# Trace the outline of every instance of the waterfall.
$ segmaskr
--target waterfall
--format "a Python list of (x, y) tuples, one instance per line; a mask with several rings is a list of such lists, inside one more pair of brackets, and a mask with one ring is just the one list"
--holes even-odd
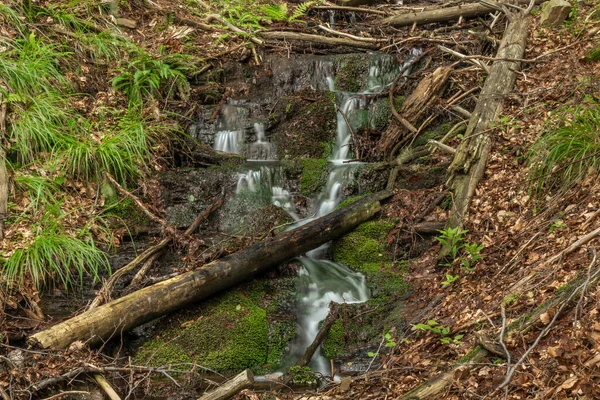
[[(364, 124), (364, 120), (348, 117), (368, 108), (370, 104), (366, 99), (367, 95), (384, 91), (401, 71), (407, 71), (418, 55), (412, 53), (401, 68), (390, 55), (369, 55), (369, 67), (364, 91), (360, 93), (342, 93), (335, 90), (334, 66), (330, 60), (317, 60), (312, 67), (312, 77), (311, 86), (316, 89), (327, 89), (337, 95), (337, 129), (333, 151), (330, 159), (331, 171), (324, 189), (315, 200), (315, 215), (302, 219), (297, 215), (297, 211), (289, 191), (284, 188), (285, 184), (282, 169), (264, 165), (264, 161), (276, 159), (275, 149), (266, 139), (264, 124), (255, 122), (253, 126), (256, 140), (248, 145), (247, 158), (260, 166), (239, 174), (236, 191), (238, 195), (248, 192), (269, 195), (271, 203), (285, 210), (296, 222), (290, 229), (295, 228), (335, 210), (342, 200), (344, 185), (353, 179), (356, 162), (350, 162), (352, 139), (352, 132)], [(368, 300), (369, 295), (364, 276), (351, 270), (347, 266), (327, 260), (328, 243), (298, 258), (303, 267), (299, 274), (301, 285), (297, 307), (298, 335), (291, 345), (287, 358), (288, 366), (292, 365), (301, 357), (318, 333), (320, 323), (328, 315), (330, 302), (343, 303), (360, 303)], [(215, 138), (215, 149), (239, 154), (243, 143), (246, 114), (235, 109), (240, 107), (229, 106), (222, 111), (224, 115)], [(314, 371), (326, 375), (330, 373), (328, 361), (318, 348), (309, 364)]]

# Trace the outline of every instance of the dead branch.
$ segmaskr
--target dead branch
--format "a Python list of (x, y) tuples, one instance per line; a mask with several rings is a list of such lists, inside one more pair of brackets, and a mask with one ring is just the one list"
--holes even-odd
[(313, 9), (330, 10), (334, 10), (354, 12), (360, 12), (369, 13), (387, 16), (390, 15), (388, 12), (366, 8), (354, 7), (345, 6), (327, 5), (318, 6), (312, 7)]
[(121, 400), (120, 396), (119, 396), (110, 384), (104, 377), (104, 376), (98, 373), (97, 373), (93, 375), (93, 377), (95, 381), (106, 394), (108, 396), (110, 400)]
[(322, 30), (329, 33), (340, 36), (348, 38), (354, 40), (368, 42), (372, 43), (385, 42), (388, 40), (386, 39), (378, 39), (365, 37), (361, 37), (350, 34), (343, 32), (337, 31), (319, 24), (317, 27)]
[(379, 47), (375, 44), (370, 42), (359, 41), (351, 39), (341, 38), (332, 38), (319, 35), (285, 31), (271, 31), (267, 32), (259, 32), (258, 35), (263, 38), (269, 40), (282, 40), (303, 41), (326, 45), (352, 47), (366, 49), (376, 49)]
[(322, 326), (319, 330), (313, 341), (310, 345), (306, 350), (304, 354), (298, 361), (295, 365), (302, 367), (308, 365), (312, 358), (315, 352), (325, 338), (331, 327), (337, 320), (339, 317), (340, 309), (340, 305), (332, 302), (329, 307), (330, 309), (329, 313)]
[(552, 264), (560, 259), (576, 250), (596, 237), (600, 235), (600, 226), (598, 228), (582, 237), (574, 243), (554, 256), (549, 259), (547, 263)]
[(218, 388), (211, 392), (205, 394), (197, 400), (225, 400), (237, 394), (241, 391), (253, 385), (254, 383), (254, 376), (250, 370), (245, 370), (223, 384)]

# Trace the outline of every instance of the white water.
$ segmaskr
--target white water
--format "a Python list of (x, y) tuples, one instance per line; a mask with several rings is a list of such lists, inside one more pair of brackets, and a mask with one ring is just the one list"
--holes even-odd
[[(380, 92), (387, 88), (400, 71), (406, 71), (418, 54), (412, 54), (401, 68), (396, 64), (394, 59), (388, 56), (375, 56), (370, 58), (369, 72), (363, 93), (344, 93), (336, 92), (334, 85), (333, 67), (331, 62), (316, 62), (314, 68), (313, 87), (320, 88), (325, 87), (336, 93), (340, 104), (338, 106), (336, 139), (330, 161), (331, 171), (326, 185), (315, 201), (315, 214), (308, 218), (300, 219), (290, 193), (283, 186), (281, 171), (275, 173), (273, 168), (265, 166), (238, 175), (237, 194), (247, 191), (256, 193), (262, 190), (270, 194), (272, 203), (282, 208), (298, 221), (291, 229), (328, 214), (337, 208), (343, 197), (343, 187), (353, 179), (354, 166), (359, 163), (349, 163), (352, 143), (352, 131), (360, 126), (348, 126), (352, 123), (348, 116), (357, 111), (364, 110), (370, 105), (365, 95)], [(287, 363), (292, 366), (301, 356), (317, 335), (320, 323), (328, 315), (330, 303), (359, 303), (368, 300), (369, 296), (363, 275), (352, 271), (347, 266), (324, 259), (328, 252), (328, 243), (307, 253), (307, 256), (298, 258), (303, 266), (300, 276), (301, 285), (297, 307), (298, 335), (291, 345), (287, 358)], [(267, 141), (264, 132), (264, 126), (255, 123), (256, 141), (250, 145), (248, 153), (250, 160), (269, 160), (275, 158), (274, 150)], [(224, 130), (217, 133), (215, 148), (224, 151), (239, 153), (242, 140), (239, 136), (240, 128), (236, 130)], [(318, 348), (310, 364), (312, 369), (325, 375), (330, 374), (328, 361)], [(231, 120), (224, 125), (234, 125)]]

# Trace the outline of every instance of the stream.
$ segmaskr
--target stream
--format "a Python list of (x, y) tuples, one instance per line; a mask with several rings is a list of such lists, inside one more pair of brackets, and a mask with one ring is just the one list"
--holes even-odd
[[(312, 85), (314, 89), (325, 89), (332, 93), (336, 103), (337, 113), (336, 139), (328, 161), (330, 170), (326, 185), (313, 201), (312, 212), (303, 216), (297, 209), (282, 172), (277, 165), (277, 150), (269, 141), (265, 132), (266, 121), (250, 121), (249, 111), (240, 100), (230, 100), (222, 108), (214, 139), (214, 148), (222, 152), (247, 155), (248, 170), (238, 175), (236, 195), (242, 195), (246, 192), (262, 193), (270, 197), (271, 203), (286, 211), (295, 222), (287, 229), (293, 229), (333, 211), (343, 200), (343, 186), (353, 181), (357, 162), (351, 162), (351, 151), (353, 131), (368, 123), (370, 118), (364, 116), (376, 94), (385, 91), (401, 71), (406, 72), (419, 53), (413, 51), (403, 65), (399, 65), (392, 57), (381, 55), (369, 55), (369, 69), (363, 92), (349, 93), (336, 90), (333, 69), (330, 60), (316, 60), (313, 67)], [(283, 368), (294, 365), (317, 335), (321, 323), (328, 315), (330, 303), (362, 303), (370, 298), (364, 275), (353, 271), (345, 265), (329, 261), (328, 243), (298, 258), (303, 268), (299, 271), (300, 284), (297, 302), (297, 335), (284, 359)], [(329, 361), (318, 348), (309, 365), (313, 371), (327, 375), (331, 373)], [(254, 142), (244, 143), (247, 126), (252, 126)]]

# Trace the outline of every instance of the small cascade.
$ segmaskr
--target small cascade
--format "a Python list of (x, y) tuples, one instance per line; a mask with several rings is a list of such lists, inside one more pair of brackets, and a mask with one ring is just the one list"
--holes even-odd
[(246, 108), (233, 104), (226, 104), (221, 108), (220, 118), (217, 127), (218, 130), (215, 136), (214, 145), (214, 149), (223, 152), (236, 154), (240, 154), (243, 148), (245, 127), (247, 118), (249, 112)]
[(254, 129), (256, 133), (256, 141), (248, 146), (248, 151), (247, 155), (249, 160), (265, 160), (265, 161), (277, 159), (274, 145), (267, 141), (265, 133), (265, 128), (263, 123), (254, 123)]

